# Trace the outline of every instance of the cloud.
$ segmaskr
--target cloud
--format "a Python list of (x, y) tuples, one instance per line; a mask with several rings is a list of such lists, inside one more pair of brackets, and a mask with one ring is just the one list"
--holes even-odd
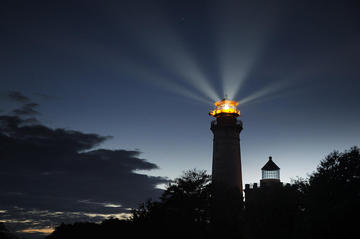
[[(24, 119), (30, 112), (26, 114), (8, 115), (0, 115), (0, 220), (5, 221), (17, 231), (48, 228), (63, 222), (71, 222), (75, 220), (92, 221), (98, 221), (113, 215), (127, 215), (130, 208), (136, 207), (142, 202), (149, 198), (157, 198), (163, 191), (155, 186), (168, 181), (164, 178), (135, 173), (139, 170), (147, 170), (158, 169), (157, 165), (141, 158), (139, 150), (111, 150), (98, 148), (99, 145), (112, 137), (59, 128), (53, 129), (40, 123), (36, 118)], [(28, 107), (37, 107), (36, 103), (27, 103)]]
[[(21, 107), (16, 109), (12, 110), (12, 113), (16, 115), (26, 117), (26, 116), (31, 117), (31, 116), (41, 114), (35, 109), (38, 108), (39, 104), (33, 102), (32, 103), (30, 98), (26, 96), (22, 93), (18, 91), (9, 91), (6, 97), (10, 100), (21, 104)], [(27, 119), (28, 123), (31, 121), (34, 122), (39, 122), (34, 118), (30, 118), (32, 119)]]
[(20, 92), (18, 91), (10, 91), (8, 94), (8, 98), (11, 100), (13, 100), (17, 102), (24, 103), (26, 103), (30, 101), (31, 100)]
[(91, 222), (98, 222), (107, 219), (112, 218), (125, 219), (129, 216), (128, 212), (107, 214), (105, 213), (91, 213), (72, 211), (63, 212), (61, 211), (37, 210), (27, 210), (23, 208), (15, 207), (10, 208), (8, 213), (2, 216), (0, 222), (4, 222), (11, 232), (15, 232), (27, 238), (43, 238), (47, 234), (51, 233), (54, 229), (54, 226), (59, 225), (63, 222), (69, 223), (82, 222), (86, 221)]
[(21, 108), (13, 110), (13, 114), (14, 113), (17, 115), (32, 115), (39, 114), (39, 113), (35, 108), (39, 106), (37, 103), (27, 103), (25, 104), (24, 104)]

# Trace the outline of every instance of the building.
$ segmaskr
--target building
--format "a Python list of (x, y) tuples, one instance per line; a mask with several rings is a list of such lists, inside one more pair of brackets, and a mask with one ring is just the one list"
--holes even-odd
[(271, 188), (277, 187), (281, 187), (284, 185), (283, 184), (280, 180), (280, 169), (273, 161), (271, 156), (270, 155), (268, 162), (261, 168), (262, 174), (262, 178), (260, 182), (259, 188), (257, 183), (251, 184), (253, 185), (247, 184), (245, 184), (245, 201), (251, 200), (252, 195), (256, 192), (258, 192), (263, 189), (271, 190)]
[(270, 155), (268, 162), (261, 168), (262, 172), (262, 178), (260, 181), (260, 187), (270, 186), (273, 185), (277, 185), (281, 184), (280, 179), (280, 168), (272, 161), (272, 157)]
[[(270, 156), (269, 159), (261, 169), (262, 175), (259, 186), (258, 183), (251, 184), (245, 184), (244, 221), (245, 225), (243, 228), (243, 238), (297, 238), (298, 234), (294, 234), (294, 230), (299, 219), (298, 215), (299, 205), (299, 192), (297, 187), (289, 184), (283, 184), (280, 180), (280, 169), (272, 159)], [(298, 237), (304, 237), (303, 235)]]

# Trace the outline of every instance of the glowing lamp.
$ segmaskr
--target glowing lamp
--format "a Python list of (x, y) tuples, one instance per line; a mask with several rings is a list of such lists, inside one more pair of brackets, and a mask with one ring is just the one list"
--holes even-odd
[(209, 113), (209, 115), (216, 117), (221, 116), (219, 115), (229, 114), (233, 115), (237, 117), (240, 116), (240, 111), (236, 109), (238, 104), (236, 101), (223, 99), (223, 100), (216, 102), (215, 103), (216, 108)]

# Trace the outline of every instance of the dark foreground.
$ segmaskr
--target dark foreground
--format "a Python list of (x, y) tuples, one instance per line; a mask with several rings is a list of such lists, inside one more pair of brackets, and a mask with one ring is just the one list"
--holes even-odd
[[(279, 187), (269, 187), (258, 191), (249, 199), (245, 202), (237, 196), (228, 194), (229, 198), (233, 197), (233, 202), (226, 206), (231, 213), (223, 225), (214, 225), (211, 221), (211, 210), (212, 194), (211, 177), (204, 172), (195, 170), (189, 171), (169, 185), (158, 202), (148, 201), (132, 212), (132, 217), (128, 220), (108, 219), (99, 224), (84, 222), (72, 224), (63, 224), (57, 227), (53, 233), (45, 238), (50, 239), (83, 238), (214, 238), (243, 238), (247, 239), (280, 238), (294, 239), (315, 238), (340, 239), (353, 238), (358, 232), (360, 209), (360, 149), (355, 147), (342, 153), (334, 152), (321, 161), (315, 172), (306, 179), (302, 179), (295, 181), (290, 185)], [(0, 238), (15, 238), (0, 223)]]

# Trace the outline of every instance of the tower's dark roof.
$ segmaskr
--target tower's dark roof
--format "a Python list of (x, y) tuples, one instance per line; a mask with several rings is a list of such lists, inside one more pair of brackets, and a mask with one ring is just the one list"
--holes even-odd
[(272, 171), (279, 170), (280, 168), (272, 161), (272, 157), (270, 155), (269, 160), (261, 169), (263, 170), (270, 171)]

